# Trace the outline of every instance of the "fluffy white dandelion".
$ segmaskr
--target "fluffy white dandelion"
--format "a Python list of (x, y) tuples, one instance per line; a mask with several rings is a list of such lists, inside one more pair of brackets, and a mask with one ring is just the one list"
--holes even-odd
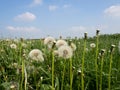
[(64, 46), (69, 44), (64, 40), (61, 40), (61, 39), (56, 42), (56, 47), (59, 48), (59, 47), (64, 45)]
[(21, 41), (19, 39), (15, 39), (13, 40), (15, 43), (19, 43)]
[(56, 40), (54, 38), (49, 36), (50, 37), (48, 37), (44, 39), (44, 43), (45, 45), (52, 44), (54, 44), (52, 43)]
[(6, 42), (10, 42), (11, 40), (12, 39), (7, 39), (9, 38), (5, 39)]
[(71, 43), (70, 46), (71, 47), (73, 51), (75, 51), (77, 47), (76, 46), (74, 43)]
[(10, 44), (10, 48), (15, 49), (17, 48), (17, 45), (13, 43), (14, 44)]
[(96, 44), (95, 43), (91, 43), (90, 46), (91, 48), (95, 48), (96, 46)]
[(67, 58), (65, 59), (70, 58), (71, 58), (73, 54), (73, 51), (71, 47), (66, 45), (64, 45), (58, 48), (58, 56), (60, 57)]
[(30, 51), (29, 56), (30, 59), (42, 62), (44, 61), (43, 55), (41, 51), (42, 50), (36, 49), (32, 49), (34, 50)]
[(27, 44), (26, 43), (22, 43), (22, 47), (25, 48), (27, 47)]
[(55, 40), (54, 38), (49, 36), (50, 37), (45, 38), (44, 40), (44, 44), (48, 46), (48, 48), (52, 48), (53, 44), (54, 44)]
[(89, 51), (88, 47), (87, 49), (86, 47), (85, 51)]

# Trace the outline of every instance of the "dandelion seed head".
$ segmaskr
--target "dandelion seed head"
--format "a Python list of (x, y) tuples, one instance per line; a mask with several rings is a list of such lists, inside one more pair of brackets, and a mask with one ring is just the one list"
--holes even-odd
[(21, 41), (19, 39), (15, 39), (13, 40), (15, 43), (19, 43)]
[(30, 59), (38, 61), (43, 62), (44, 60), (41, 50), (37, 49), (32, 49), (34, 50), (30, 51), (29, 56)]
[(71, 43), (70, 45), (73, 51), (75, 51), (77, 47), (76, 46), (74, 43)]
[(44, 41), (45, 46), (46, 45), (53, 44), (53, 42), (56, 40), (54, 38), (49, 36), (50, 37), (45, 38)]
[(15, 85), (11, 85), (10, 88), (13, 89), (15, 88)]
[(56, 44), (57, 49), (58, 48), (64, 45), (64, 46), (67, 45), (68, 45), (66, 41), (65, 40), (61, 40), (61, 39), (57, 41)]
[(13, 43), (14, 44), (10, 44), (10, 48), (15, 49), (17, 48), (17, 45)]
[(63, 46), (62, 46), (58, 48), (58, 56), (60, 57), (67, 58), (65, 59), (70, 58), (71, 58), (73, 54), (73, 51), (71, 47), (69, 46), (65, 46), (67, 45)]
[(22, 47), (25, 48), (27, 47), (27, 44), (23, 43), (22, 42)]
[(88, 48), (86, 48), (85, 51), (88, 51)]
[(91, 48), (95, 48), (96, 47), (95, 43), (91, 43), (90, 46)]

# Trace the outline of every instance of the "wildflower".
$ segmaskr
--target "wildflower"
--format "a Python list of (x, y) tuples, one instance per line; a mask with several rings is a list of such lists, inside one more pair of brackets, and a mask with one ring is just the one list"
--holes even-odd
[(91, 48), (95, 48), (96, 47), (95, 43), (91, 43), (90, 46)]
[(56, 44), (57, 49), (58, 48), (63, 45), (68, 45), (66, 41), (65, 40), (61, 40), (61, 39), (57, 41)]
[(27, 47), (27, 44), (23, 43), (22, 42), (22, 47), (25, 48)]
[(58, 56), (60, 57), (67, 58), (65, 59), (70, 58), (71, 58), (73, 54), (73, 51), (71, 47), (69, 46), (64, 45), (58, 48)]
[(49, 36), (50, 37), (48, 37), (44, 39), (44, 43), (45, 45), (50, 44), (54, 44), (52, 43), (56, 40), (54, 38)]
[(88, 51), (88, 48), (86, 48), (85, 51)]
[(14, 44), (12, 44), (9, 46), (13, 49), (16, 49), (17, 47), (17, 45), (13, 43)]
[(110, 52), (112, 53), (114, 51), (115, 45), (111, 45)]
[(76, 45), (73, 43), (70, 44), (70, 45), (73, 51), (77, 50), (76, 49)]
[(4, 40), (7, 42), (8, 42), (12, 41), (9, 39)]
[(10, 88), (13, 89), (15, 88), (15, 85), (11, 85)]
[(45, 38), (44, 40), (44, 44), (48, 46), (48, 48), (52, 48), (53, 44), (54, 44), (55, 40), (54, 38), (49, 36), (50, 37)]
[(44, 60), (41, 50), (37, 49), (32, 49), (34, 50), (30, 51), (29, 56), (30, 59), (38, 61), (43, 62)]
[(15, 43), (19, 43), (20, 42), (19, 39), (15, 39), (13, 40)]
[(79, 76), (81, 73), (81, 69), (78, 69), (77, 71)]

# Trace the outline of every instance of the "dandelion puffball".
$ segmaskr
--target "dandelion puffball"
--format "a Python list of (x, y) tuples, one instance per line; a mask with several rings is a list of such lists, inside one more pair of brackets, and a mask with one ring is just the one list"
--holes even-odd
[(13, 43), (13, 44), (10, 45), (10, 48), (15, 49), (17, 48), (17, 45)]
[(68, 45), (66, 41), (65, 40), (61, 40), (61, 39), (56, 42), (56, 47), (59, 48), (59, 47), (64, 45)]
[(54, 44), (55, 40), (54, 38), (49, 36), (50, 37), (45, 38), (44, 40), (44, 44), (48, 46), (48, 48), (52, 48), (53, 44)]
[(61, 57), (66, 58), (64, 59), (71, 58), (73, 54), (73, 52), (72, 48), (69, 46), (64, 45), (58, 48), (58, 56)]
[(95, 48), (96, 47), (95, 43), (91, 43), (90, 46), (91, 48)]
[(43, 62), (44, 60), (43, 55), (41, 51), (42, 50), (36, 49), (32, 49), (34, 50), (31, 50), (29, 54), (29, 58), (33, 60)]

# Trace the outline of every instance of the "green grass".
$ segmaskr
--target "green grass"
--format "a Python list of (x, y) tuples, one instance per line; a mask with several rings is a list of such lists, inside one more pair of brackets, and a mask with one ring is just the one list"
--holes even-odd
[[(90, 44), (92, 43), (96, 43), (96, 37), (89, 37), (86, 42), (86, 48), (88, 48), (88, 51), (85, 51), (84, 60), (84, 71), (82, 69), (82, 63), (84, 47), (84, 39), (82, 38), (78, 38), (66, 39), (67, 42), (72, 42), (77, 45), (75, 46), (77, 47), (76, 51), (74, 51), (72, 59), (71, 57), (72, 62), (69, 62), (70, 59), (65, 59), (55, 56), (53, 57), (51, 52), (44, 44), (42, 38), (40, 41), (39, 39), (33, 40), (24, 40), (17, 43), (12, 40), (8, 41), (6, 41), (2, 39), (0, 41), (0, 89), (3, 90), (9, 90), (12, 86), (12, 85), (16, 87), (13, 87), (18, 89), (12, 89), (15, 90), (20, 90), (21, 87), (22, 89), (23, 90), (52, 90), (54, 86), (55, 90), (70, 90), (71, 87), (72, 89), (73, 90), (81, 90), (82, 87), (85, 90), (96, 90), (96, 73), (95, 66), (96, 52), (96, 48), (90, 48)], [(102, 90), (108, 90), (108, 86), (111, 90), (120, 90), (120, 54), (118, 50), (118, 44), (120, 40), (120, 34), (114, 34), (110, 35), (106, 34), (107, 35), (100, 35), (99, 38), (98, 49), (98, 53), (100, 53), (101, 49), (105, 49), (104, 57), (97, 59), (97, 63), (98, 69), (97, 67), (98, 87)], [(44, 58), (44, 62), (31, 62), (29, 58), (28, 57), (29, 52), (33, 49), (37, 49), (35, 48), (42, 50)], [(112, 44), (116, 45), (116, 46), (112, 54), (112, 65), (110, 61), (111, 55), (109, 51), (111, 47)], [(17, 49), (11, 49), (9, 45), (13, 43), (17, 44)], [(21, 43), (24, 43), (23, 42), (27, 44), (27, 48), (21, 47)], [(84, 78), (84, 82), (81, 80), (81, 75), (85, 75), (82, 78), (83, 80)], [(71, 71), (71, 67), (70, 65), (75, 68)], [(82, 74), (77, 70), (82, 70)], [(72, 76), (70, 76), (70, 73), (72, 73)], [(84, 85), (81, 85), (82, 81)], [(54, 67), (53, 64), (53, 60), (54, 62)], [(111, 69), (111, 71), (108, 70)], [(102, 62), (102, 67), (101, 65)], [(107, 78), (110, 77), (109, 79)]]

